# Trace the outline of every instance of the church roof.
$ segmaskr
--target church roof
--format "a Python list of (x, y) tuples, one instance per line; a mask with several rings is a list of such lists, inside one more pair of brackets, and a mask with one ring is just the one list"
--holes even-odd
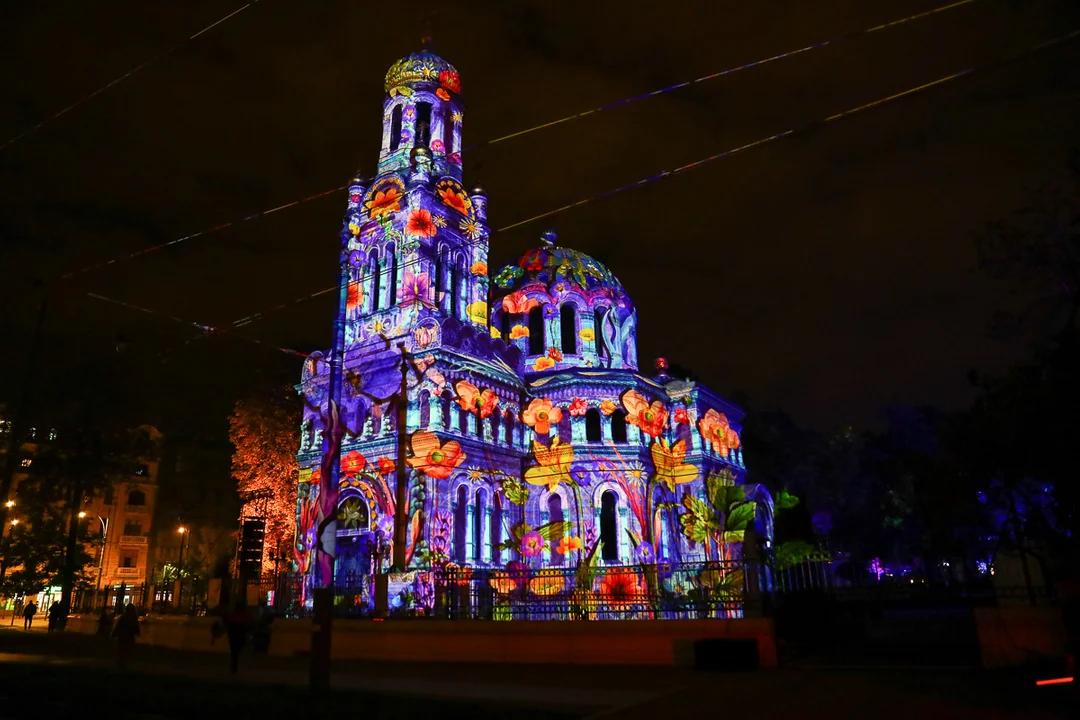
[(441, 85), (449, 91), (460, 92), (460, 77), (456, 69), (446, 60), (427, 50), (423, 50), (409, 54), (395, 62), (387, 72), (384, 83), (385, 90), (389, 93), (394, 88), (415, 83), (428, 82)]
[(573, 249), (554, 245), (555, 233), (544, 233), (544, 243), (539, 247), (527, 250), (513, 263), (506, 266), (493, 278), (498, 291), (509, 292), (540, 281), (549, 287), (562, 279), (588, 292), (606, 289), (614, 294), (625, 295), (625, 291), (621, 283), (607, 267), (590, 256)]

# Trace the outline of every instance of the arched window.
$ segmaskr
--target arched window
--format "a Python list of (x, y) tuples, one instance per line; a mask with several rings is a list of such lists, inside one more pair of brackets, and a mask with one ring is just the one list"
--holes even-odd
[(458, 431), (463, 435), (468, 435), (468, 427), (469, 413), (459, 408), (458, 411)]
[(616, 443), (627, 443), (626, 413), (621, 410), (617, 410), (611, 416), (611, 429), (612, 441)]
[(498, 443), (500, 436), (500, 424), (501, 416), (497, 409), (490, 417), (489, 423), (490, 421), (491, 437), (493, 442)]
[(500, 331), (502, 339), (509, 344), (511, 341), (510, 335), (511, 327), (511, 314), (503, 310), (500, 314)]
[(467, 524), (468, 502), (467, 490), (465, 485), (460, 485), (457, 491), (454, 512), (454, 539), (453, 552), (455, 561), (460, 564), (464, 564), (467, 560)]
[(498, 565), (501, 561), (501, 552), (498, 546), (501, 544), (502, 530), (502, 505), (501, 494), (495, 493), (493, 500), (493, 508), (491, 516), (491, 525), (489, 534), (491, 545), (491, 553), (492, 563)]
[(618, 533), (617, 510), (617, 496), (614, 491), (608, 490), (601, 495), (600, 540), (602, 544), (602, 560), (612, 562), (618, 561)]
[(564, 408), (557, 426), (558, 435), (561, 443), (567, 443), (571, 442), (572, 436), (572, 419), (569, 412)]
[(476, 490), (474, 507), (475, 513), (473, 527), (473, 562), (479, 562), (482, 560), (484, 543), (485, 527), (484, 518), (487, 506), (486, 493), (483, 489)]
[(542, 307), (538, 306), (531, 309), (529, 315), (529, 354), (534, 355), (544, 354), (545, 349), (545, 338), (543, 312)]
[(380, 306), (380, 299), (382, 283), (382, 274), (377, 254), (372, 260), (372, 278), (371, 307), (372, 311), (377, 311)]
[(400, 145), (402, 129), (402, 107), (399, 103), (392, 112), (390, 128), (390, 144), (389, 148), (391, 152), (396, 151)]
[(608, 309), (601, 306), (594, 311), (594, 330), (596, 350), (599, 357), (607, 357), (607, 349), (604, 341), (603, 330), (603, 321)]
[(445, 107), (445, 113), (443, 125), (443, 129), (445, 152), (448, 154), (455, 152), (454, 145), (454, 125), (452, 108), (448, 103)]
[(443, 273), (443, 259), (441, 253), (437, 253), (434, 262), (434, 272), (435, 302), (440, 308), (444, 307), (443, 302), (443, 296), (445, 289)]
[(694, 433), (690, 425), (681, 423), (677, 424), (676, 437), (676, 442), (681, 441), (685, 441), (685, 448), (687, 452), (691, 452), (693, 449), (693, 437)]
[(415, 147), (429, 147), (431, 138), (431, 125), (432, 105), (428, 102), (419, 102), (417, 107), (415, 142)]
[[(388, 307), (393, 306), (397, 301), (397, 287), (398, 259), (396, 249), (395, 249), (389, 263), (390, 268), (387, 282), (388, 288)], [(391, 251), (388, 245), (387, 252)]]
[(561, 339), (562, 352), (565, 354), (577, 354), (576, 308), (571, 304), (567, 303), (562, 306), (560, 311)]
[[(551, 494), (548, 498), (547, 502), (548, 516), (548, 522), (553, 523), (561, 523), (565, 521), (562, 505), (562, 497), (556, 494)], [(564, 564), (564, 558), (562, 554), (556, 551), (563, 534), (561, 527), (552, 532), (550, 541), (551, 549), (551, 565), (560, 566)]]
[(127, 504), (129, 506), (145, 506), (146, 502), (146, 497), (145, 493), (139, 490), (134, 490), (128, 493)]
[(475, 433), (478, 438), (483, 438), (483, 420), (477, 412), (474, 417), (475, 417)]
[(505, 429), (505, 440), (507, 445), (513, 445), (514, 441), (515, 418), (513, 414), (512, 414), (506, 418)]
[(450, 314), (455, 317), (458, 317), (459, 296), (461, 292), (461, 271), (458, 263), (453, 263), (451, 269), (451, 291), (449, 301)]
[(602, 428), (600, 412), (595, 408), (591, 408), (586, 411), (585, 417), (586, 439), (589, 442), (598, 442), (602, 441)]
[(452, 403), (449, 393), (444, 392), (440, 398), (441, 405), (442, 427), (445, 429), (450, 429), (451, 425), (451, 418), (450, 414)]
[(419, 420), (418, 425), (421, 430), (427, 428), (430, 422), (430, 393), (426, 390), (422, 390), (418, 397), (419, 409)]

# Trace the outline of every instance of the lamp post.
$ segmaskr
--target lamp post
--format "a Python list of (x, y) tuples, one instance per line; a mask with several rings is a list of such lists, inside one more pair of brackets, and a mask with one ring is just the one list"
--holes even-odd
[(180, 541), (179, 556), (177, 566), (177, 573), (175, 606), (176, 604), (177, 608), (182, 600), (182, 567), (185, 539), (190, 537), (188, 530), (185, 526), (181, 526), (177, 528), (180, 535)]
[[(103, 563), (108, 534), (109, 518), (104, 518), (99, 515), (97, 518), (101, 526), (101, 543), (98, 552), (96, 564), (97, 575), (95, 586), (95, 592), (96, 600), (100, 598), (101, 588), (101, 584), (103, 573)], [(87, 513), (82, 511), (77, 514), (80, 519), (87, 518)]]

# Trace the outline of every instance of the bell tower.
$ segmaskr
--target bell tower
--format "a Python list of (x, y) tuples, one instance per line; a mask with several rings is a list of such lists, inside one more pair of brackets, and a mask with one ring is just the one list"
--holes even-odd
[(450, 318), (488, 330), (487, 221), (486, 194), (479, 188), (467, 192), (462, 183), (462, 129), (463, 107), (460, 76), (452, 65), (426, 48), (396, 61), (385, 75), (382, 120), (382, 139), (376, 175), (369, 182), (358, 176), (351, 182), (343, 232), (343, 271), (349, 282), (345, 301), (346, 349), (379, 334), (389, 338), (411, 333), (419, 344), (430, 338), (437, 343), (442, 320)]

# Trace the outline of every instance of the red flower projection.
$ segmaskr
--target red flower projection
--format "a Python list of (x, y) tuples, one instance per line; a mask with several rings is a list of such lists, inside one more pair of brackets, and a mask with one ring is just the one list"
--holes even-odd
[(439, 76), (440, 85), (447, 90), (456, 93), (460, 93), (461, 89), (460, 81), (460, 77), (458, 73), (450, 70), (443, 70)]
[(359, 451), (353, 450), (345, 455), (342, 459), (341, 470), (348, 476), (354, 476), (363, 470), (367, 463), (366, 459)]
[(527, 314), (533, 308), (539, 306), (539, 301), (534, 298), (528, 298), (523, 291), (518, 291), (509, 294), (503, 298), (503, 311), (512, 314)]
[(413, 236), (426, 237), (433, 237), (437, 232), (437, 226), (434, 224), (431, 213), (426, 209), (420, 208), (410, 212), (408, 218), (405, 229), (406, 233)]

